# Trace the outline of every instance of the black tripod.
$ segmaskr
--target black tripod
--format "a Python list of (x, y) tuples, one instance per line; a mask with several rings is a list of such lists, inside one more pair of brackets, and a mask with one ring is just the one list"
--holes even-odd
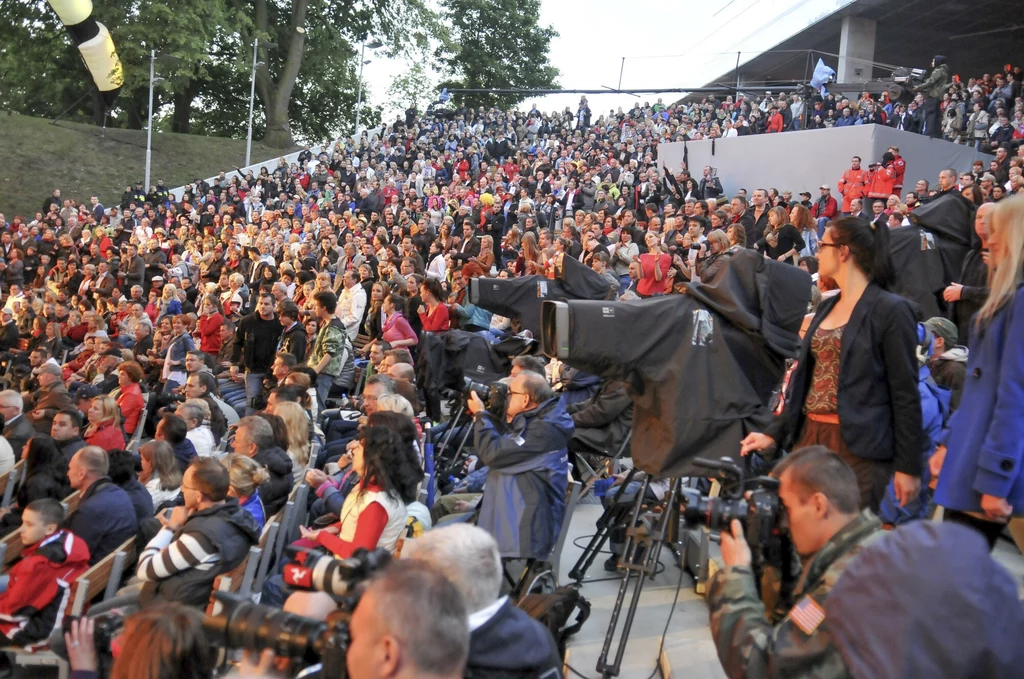
[[(618, 676), (643, 586), (648, 576), (653, 576), (658, 566), (661, 549), (674, 526), (678, 527), (678, 513), (676, 504), (681, 482), (679, 478), (670, 480), (670, 488), (664, 500), (641, 517), (646, 492), (650, 483), (650, 477), (645, 477), (635, 501), (627, 530), (627, 538), (621, 563), (624, 572), (596, 669), (605, 679)], [(632, 586), (632, 593), (613, 662), (609, 664), (608, 659), (623, 605)], [(637, 548), (644, 548), (642, 562), (634, 563)], [(662, 509), (660, 513), (652, 510), (658, 507)]]
[(633, 504), (622, 500), (624, 492), (635, 476), (637, 469), (633, 468), (629, 472), (622, 484), (617, 489), (610, 504), (605, 510), (597, 522), (597, 533), (593, 536), (576, 563), (569, 573), (569, 578), (581, 585), (584, 581), (588, 570), (610, 537), (611, 531), (617, 526), (623, 524), (633, 508)]

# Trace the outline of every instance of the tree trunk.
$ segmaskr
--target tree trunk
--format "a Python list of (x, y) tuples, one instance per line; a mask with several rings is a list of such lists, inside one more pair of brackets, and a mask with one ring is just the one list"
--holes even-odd
[[(263, 143), (276, 148), (285, 148), (295, 144), (290, 131), (288, 111), (291, 96), (302, 64), (305, 35), (304, 29), (308, 4), (308, 0), (292, 0), (290, 27), (286, 34), (288, 36), (287, 47), (283, 44), (277, 49), (287, 49), (287, 54), (276, 82), (270, 77), (268, 68), (258, 69), (257, 74), (257, 89), (264, 107), (267, 123)], [(258, 0), (256, 6), (256, 28), (266, 34), (267, 28), (267, 17), (266, 0)], [(263, 62), (268, 62), (265, 50), (260, 47)]]
[(179, 92), (174, 95), (173, 100), (174, 109), (172, 116), (172, 132), (186, 134), (190, 134), (190, 127), (191, 107), (194, 99), (198, 94), (199, 88), (195, 81), (191, 81), (183, 92)]

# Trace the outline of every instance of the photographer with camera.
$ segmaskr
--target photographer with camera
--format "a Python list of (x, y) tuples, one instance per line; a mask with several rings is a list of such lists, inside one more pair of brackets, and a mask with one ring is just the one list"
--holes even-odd
[(503, 428), (494, 419), (475, 390), (468, 396), (467, 407), (474, 417), (474, 447), (481, 461), (489, 470), (477, 524), (498, 538), (501, 557), (547, 559), (555, 543), (564, 512), (568, 473), (568, 443), (575, 429), (572, 420), (544, 377), (531, 372), (523, 372), (512, 379), (505, 416), (508, 426)]
[(783, 589), (775, 610), (766, 610), (751, 566), (753, 557), (740, 521), (733, 519), (729, 532), (721, 531), (721, 552), (725, 568), (717, 572), (709, 584), (708, 602), (711, 630), (723, 668), (729, 677), (844, 677), (848, 675), (840, 653), (832, 644), (824, 608), (830, 590), (859, 551), (884, 534), (879, 521), (869, 510), (859, 512), (860, 494), (855, 473), (838, 455), (823, 446), (811, 446), (791, 453), (776, 466), (771, 475), (779, 480), (778, 498), (784, 507), (785, 523), (794, 548), (805, 565), (791, 596)]

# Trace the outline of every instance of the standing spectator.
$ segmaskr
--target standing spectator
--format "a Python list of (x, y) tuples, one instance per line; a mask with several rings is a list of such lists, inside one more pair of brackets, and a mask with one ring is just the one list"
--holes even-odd
[[(276, 355), (278, 342), (283, 329), (274, 311), (274, 297), (269, 293), (261, 293), (258, 302), (257, 311), (242, 318), (238, 323), (236, 342), (233, 350), (232, 363), (243, 368), (246, 399), (246, 415), (254, 412), (253, 401), (262, 392), (262, 382)], [(233, 368), (231, 372), (237, 372), (237, 368)]]
[(851, 163), (851, 168), (845, 171), (838, 184), (838, 191), (843, 197), (842, 211), (844, 215), (855, 214), (852, 207), (852, 200), (861, 199), (866, 195), (866, 189), (868, 174), (865, 170), (861, 169), (861, 160), (860, 156), (853, 156)]
[(342, 274), (343, 286), (338, 301), (338, 306), (336, 310), (336, 315), (345, 327), (350, 341), (354, 341), (358, 333), (359, 326), (365, 314), (367, 300), (365, 291), (360, 284), (358, 273), (355, 269), (349, 269)]
[(221, 329), (224, 323), (224, 318), (221, 304), (215, 295), (205, 295), (200, 304), (200, 315), (198, 320), (199, 342), (200, 350), (211, 355), (217, 355), (222, 347)]
[(1024, 431), (1020, 411), (1024, 404), (1024, 353), (1020, 352), (1019, 341), (1024, 334), (1024, 233), (1024, 198), (1016, 197), (999, 204), (991, 213), (988, 235), (991, 271), (989, 295), (971, 325), (972, 343), (966, 372), (973, 377), (964, 386), (963, 399), (930, 463), (931, 472), (938, 475), (935, 503), (946, 508), (945, 520), (964, 524), (981, 532), (993, 549), (1008, 519), (1024, 512), (1024, 477), (1019, 473), (1024, 460)]
[(662, 252), (661, 237), (655, 232), (648, 232), (645, 239), (648, 252), (634, 258), (641, 270), (641, 277), (636, 288), (637, 294), (641, 297), (651, 297), (665, 293), (672, 260), (669, 254)]
[(943, 291), (943, 299), (952, 305), (951, 318), (956, 325), (959, 338), (968, 343), (970, 320), (983, 304), (989, 293), (988, 286), (989, 267), (988, 262), (988, 221), (996, 203), (984, 203), (976, 209), (974, 227), (978, 240), (964, 258), (961, 268), (960, 276)]
[(107, 556), (136, 533), (138, 526), (132, 501), (124, 490), (112, 483), (108, 475), (109, 462), (107, 453), (101, 448), (90, 445), (78, 451), (72, 459), (67, 472), (71, 487), (81, 494), (78, 509), (65, 520), (64, 527), (87, 542), (90, 553), (90, 566)]
[(314, 309), (321, 324), (306, 364), (316, 373), (316, 388), (319, 408), (321, 412), (325, 409), (331, 387), (340, 375), (352, 351), (345, 326), (337, 317), (337, 299), (333, 292), (321, 291), (314, 296)]
[(119, 364), (117, 369), (118, 375), (118, 385), (120, 389), (116, 402), (124, 421), (124, 431), (129, 437), (133, 435), (139, 425), (145, 424), (142, 420), (145, 414), (145, 401), (142, 395), (140, 383), (145, 375), (142, 366), (135, 361)]
[(932, 61), (932, 72), (926, 80), (914, 88), (914, 92), (919, 92), (925, 95), (924, 106), (924, 125), (922, 133), (933, 138), (941, 138), (940, 109), (940, 99), (945, 93), (949, 86), (950, 81), (949, 74), (949, 68), (946, 64), (946, 57), (937, 54)]
[[(741, 442), (742, 455), (778, 444), (788, 450), (821, 443), (839, 454), (855, 472), (861, 494), (861, 506), (877, 511), (894, 469), (896, 497), (902, 506), (913, 500), (919, 492), (922, 461), (921, 456), (922, 417), (916, 356), (917, 326), (910, 302), (888, 291), (894, 276), (888, 246), (888, 231), (853, 217), (834, 221), (819, 244), (819, 274), (836, 282), (841, 293), (820, 303), (804, 337), (797, 368), (792, 374), (783, 412), (770, 424), (767, 434), (751, 433)], [(871, 350), (850, 351), (857, 342)]]

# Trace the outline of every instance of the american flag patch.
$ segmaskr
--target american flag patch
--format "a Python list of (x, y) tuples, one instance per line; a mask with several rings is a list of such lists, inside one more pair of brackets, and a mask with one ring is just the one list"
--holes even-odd
[(826, 616), (824, 609), (813, 599), (809, 595), (805, 595), (790, 611), (788, 616), (799, 629), (809, 636), (813, 633), (824, 620)]

